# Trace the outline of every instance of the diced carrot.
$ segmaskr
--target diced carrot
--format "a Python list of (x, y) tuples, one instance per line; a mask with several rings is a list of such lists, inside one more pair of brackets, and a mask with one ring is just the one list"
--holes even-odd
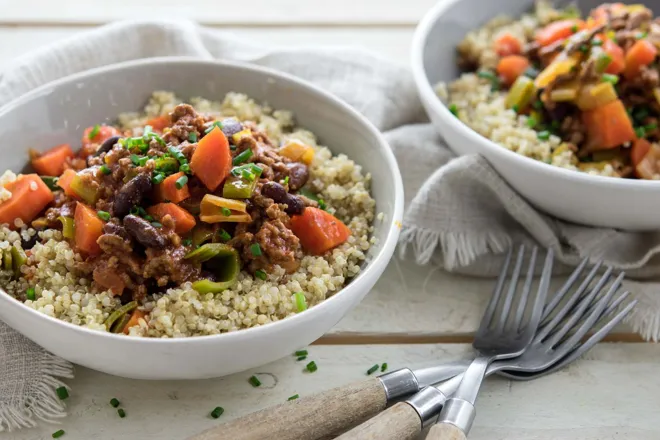
[(171, 216), (175, 223), (175, 232), (180, 235), (186, 234), (188, 232), (193, 229), (196, 224), (194, 216), (184, 209), (173, 203), (159, 203), (161, 204), (154, 205), (148, 208), (147, 211), (150, 215), (158, 219), (160, 219), (167, 215)]
[(654, 60), (658, 53), (658, 51), (653, 43), (645, 39), (637, 40), (627, 52), (625, 56), (625, 65), (624, 76), (629, 79), (635, 77), (643, 66), (649, 66)]
[(304, 249), (313, 254), (320, 255), (337, 246), (345, 242), (351, 234), (350, 229), (339, 220), (331, 214), (318, 208), (307, 207), (301, 215), (296, 215), (291, 218), (291, 228), (294, 233), (299, 239)]
[(74, 216), (75, 232), (75, 245), (80, 251), (90, 256), (98, 255), (101, 251), (101, 249), (97, 242), (98, 238), (103, 234), (104, 221), (100, 219), (96, 211), (82, 203), (77, 202)]
[(161, 183), (156, 186), (156, 199), (160, 202), (166, 202), (179, 203), (191, 196), (189, 190), (187, 183), (183, 185), (180, 190), (176, 186), (177, 180), (185, 175), (182, 171), (169, 176)]
[(623, 49), (619, 45), (608, 39), (603, 39), (603, 50), (611, 57), (612, 61), (608, 65), (605, 71), (607, 73), (617, 75), (624, 71), (625, 65), (625, 55)]
[(119, 273), (113, 268), (106, 266), (98, 266), (93, 273), (93, 279), (96, 285), (103, 290), (108, 290), (115, 296), (121, 296), (126, 286), (126, 284), (120, 273)]
[(585, 22), (578, 19), (568, 19), (552, 22), (536, 32), (535, 39), (540, 46), (547, 46), (557, 41), (565, 39), (577, 32), (585, 28)]
[(636, 137), (632, 122), (621, 100), (616, 100), (595, 109), (582, 112), (582, 119), (587, 131), (587, 140), (591, 150), (598, 150), (614, 148), (628, 142), (633, 141)]
[[(99, 125), (97, 130), (97, 126), (87, 127), (89, 128), (85, 129), (82, 137), (82, 143), (83, 147), (87, 147), (90, 144), (101, 144), (107, 139), (114, 136), (121, 135), (120, 131), (114, 127), (105, 125)], [(90, 138), (90, 136), (94, 131), (99, 131), (94, 136)]]
[(51, 191), (38, 175), (34, 174), (21, 175), (14, 181), (6, 185), (5, 188), (12, 193), (11, 198), (0, 203), (0, 224), (8, 223), (10, 228), (14, 228), (14, 222), (18, 217), (25, 223), (31, 222), (47, 205), (53, 201), (54, 197)]
[(78, 198), (77, 194), (71, 188), (71, 183), (73, 179), (77, 173), (71, 169), (66, 169), (63, 173), (59, 178), (57, 184), (64, 192), (68, 196)]
[(148, 316), (146, 312), (138, 309), (137, 309), (132, 313), (131, 317), (125, 326), (123, 330), (124, 335), (125, 334), (129, 334), (129, 329), (132, 327), (139, 325), (139, 320), (143, 318), (146, 322), (146, 317)]
[(151, 126), (154, 131), (161, 132), (172, 124), (169, 115), (162, 115), (148, 120), (145, 124)]
[(190, 162), (190, 167), (194, 175), (198, 177), (210, 191), (215, 191), (228, 175), (232, 166), (232, 160), (228, 140), (222, 131), (216, 126), (212, 131), (204, 136), (199, 142), (194, 152)]
[(531, 66), (530, 62), (526, 57), (519, 55), (509, 55), (501, 58), (497, 66), (497, 72), (500, 77), (507, 86), (512, 85), (516, 80), (520, 76)]
[(637, 166), (647, 154), (651, 147), (651, 143), (644, 138), (637, 138), (633, 144), (631, 150), (631, 161), (634, 166)]
[(38, 174), (46, 176), (60, 176), (65, 168), (66, 160), (74, 157), (74, 153), (69, 144), (63, 144), (55, 147), (32, 159), (31, 164)]
[(510, 33), (506, 32), (500, 35), (494, 42), (494, 48), (496, 52), (499, 56), (518, 55), (522, 53), (522, 49), (523, 47), (521, 41)]
[(597, 20), (598, 20), (604, 23), (609, 19), (608, 11), (615, 13), (622, 10), (626, 7), (623, 3), (613, 3), (609, 4), (604, 4), (599, 6), (591, 11), (590, 16)]

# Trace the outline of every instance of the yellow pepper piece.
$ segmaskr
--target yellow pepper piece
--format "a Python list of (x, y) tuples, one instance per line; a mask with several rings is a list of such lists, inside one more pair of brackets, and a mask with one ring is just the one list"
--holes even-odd
[(535, 81), (535, 86), (538, 88), (545, 88), (559, 76), (570, 72), (572, 68), (576, 68), (580, 61), (580, 54), (574, 54), (567, 57), (560, 55), (538, 75)]
[(245, 129), (232, 135), (233, 142), (236, 144), (238, 144), (242, 138), (242, 137), (251, 135), (251, 131), (249, 129)]
[(603, 82), (595, 85), (585, 85), (580, 91), (576, 104), (581, 110), (591, 110), (609, 103), (618, 99), (616, 91), (613, 85), (608, 82)]
[(302, 162), (308, 165), (312, 163), (314, 156), (314, 149), (298, 140), (290, 140), (278, 151), (281, 155), (286, 157), (295, 162)]

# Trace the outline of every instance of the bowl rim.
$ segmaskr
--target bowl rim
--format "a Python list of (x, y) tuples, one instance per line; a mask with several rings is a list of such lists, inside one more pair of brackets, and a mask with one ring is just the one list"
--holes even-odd
[(586, 184), (602, 186), (609, 188), (646, 190), (660, 188), (660, 181), (633, 179), (615, 178), (590, 174), (558, 167), (514, 152), (481, 135), (454, 116), (436, 93), (427, 75), (424, 65), (424, 58), (425, 44), (429, 37), (431, 31), (444, 13), (461, 0), (439, 0), (424, 16), (417, 26), (413, 36), (411, 52), (411, 67), (414, 80), (422, 99), (431, 109), (448, 127), (473, 143), (479, 144), (487, 152), (511, 163), (516, 166), (531, 167), (534, 172), (553, 178), (564, 178), (576, 184)]
[(378, 143), (385, 157), (389, 170), (389, 179), (393, 180), (395, 190), (392, 205), (392, 218), (382, 223), (382, 227), (388, 227), (387, 235), (380, 248), (370, 261), (368, 261), (357, 276), (336, 293), (319, 304), (292, 316), (260, 326), (212, 335), (162, 338), (140, 337), (133, 337), (95, 330), (61, 320), (42, 313), (11, 297), (4, 289), (0, 286), (0, 299), (7, 301), (11, 301), (38, 319), (44, 319), (56, 325), (94, 337), (105, 338), (130, 344), (183, 344), (187, 342), (214, 343), (220, 340), (229, 342), (262, 335), (266, 332), (279, 330), (287, 326), (294, 326), (298, 323), (310, 318), (312, 314), (323, 313), (336, 302), (335, 298), (356, 294), (378, 271), (382, 272), (392, 257), (398, 240), (403, 213), (403, 184), (398, 164), (391, 149), (381, 133), (367, 118), (341, 99), (307, 81), (277, 70), (244, 62), (223, 60), (209, 60), (186, 56), (160, 57), (132, 60), (94, 68), (73, 74), (42, 85), (0, 107), (0, 118), (13, 109), (35, 98), (47, 91), (66, 84), (90, 78), (102, 73), (109, 74), (129, 68), (137, 68), (148, 65), (211, 65), (220, 69), (229, 68), (255, 72), (267, 78), (275, 78), (288, 86), (293, 86), (302, 88), (319, 98), (337, 106), (352, 118), (357, 120)]

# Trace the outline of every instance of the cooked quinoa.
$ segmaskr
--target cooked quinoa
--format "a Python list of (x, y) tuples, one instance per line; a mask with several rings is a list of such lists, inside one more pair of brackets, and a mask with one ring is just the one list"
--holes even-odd
[[(303, 255), (298, 269), (291, 273), (276, 265), (263, 280), (242, 269), (234, 286), (219, 293), (202, 294), (192, 288), (192, 283), (187, 282), (164, 293), (150, 294), (140, 300), (138, 309), (146, 312), (146, 319), (139, 319), (138, 324), (127, 329), (130, 336), (167, 338), (218, 334), (267, 324), (298, 313), (295, 294), (303, 293), (308, 307), (313, 307), (343, 288), (350, 279), (358, 274), (372, 242), (371, 236), (375, 202), (370, 193), (370, 175), (345, 155), (333, 156), (329, 149), (318, 144), (313, 133), (295, 126), (293, 116), (289, 111), (275, 110), (238, 93), (229, 93), (221, 103), (195, 97), (189, 101), (198, 112), (219, 118), (234, 117), (241, 121), (252, 121), (275, 143), (280, 144), (294, 138), (313, 147), (315, 154), (309, 169), (308, 185), (327, 205), (327, 210), (349, 227), (351, 234), (346, 242), (320, 256)], [(20, 268), (21, 275), (17, 280), (13, 270), (0, 270), (0, 281), (6, 292), (37, 311), (74, 324), (106, 332), (105, 320), (121, 305), (121, 300), (109, 290), (98, 292), (92, 280), (77, 273), (76, 266), (85, 258), (75, 251), (59, 230), (49, 229), (38, 231), (18, 220), (12, 231), (7, 225), (0, 226), (0, 251), (31, 241), (37, 241), (27, 253), (27, 263)], [(119, 130), (140, 133), (149, 118), (172, 112), (181, 100), (169, 92), (155, 92), (142, 113), (126, 113), (119, 116)], [(0, 184), (17, 178), (9, 172), (0, 178)], [(27, 299), (28, 289), (34, 289), (35, 300)], [(0, 192), (0, 202), (12, 195)]]
[[(641, 5), (602, 4), (585, 17), (574, 6), (556, 10), (548, 1), (537, 1), (534, 10), (519, 17), (497, 16), (481, 27), (468, 33), (457, 46), (458, 64), (463, 73), (453, 82), (436, 84), (436, 92), (458, 119), (483, 136), (516, 153), (559, 167), (602, 176), (660, 179), (660, 132), (658, 128), (660, 117), (660, 70), (656, 61), (641, 66), (635, 75), (615, 69), (615, 53), (627, 53), (636, 45), (648, 50), (651, 61), (660, 46), (660, 27), (649, 9)], [(617, 133), (610, 133), (603, 127), (597, 127), (598, 121), (611, 120), (610, 115), (617, 115)], [(588, 97), (586, 91), (593, 91)]]

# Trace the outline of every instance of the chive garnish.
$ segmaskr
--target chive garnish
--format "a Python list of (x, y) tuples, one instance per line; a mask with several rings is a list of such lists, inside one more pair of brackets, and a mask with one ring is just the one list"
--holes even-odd
[(193, 242), (192, 243), (192, 239), (186, 239), (182, 240), (182, 245), (185, 246), (191, 246)]
[(304, 356), (308, 355), (308, 351), (306, 350), (299, 350), (294, 353), (295, 356)]
[(184, 173), (189, 174), (191, 170), (190, 169), (190, 165), (187, 163), (185, 163), (180, 166), (179, 170)]
[(379, 365), (377, 363), (370, 368), (368, 369), (366, 374), (369, 375), (373, 374), (375, 372), (379, 369)]
[(527, 126), (530, 128), (534, 128), (537, 124), (538, 123), (537, 119), (533, 116), (529, 116), (527, 119)]
[(58, 190), (58, 188), (57, 184), (59, 179), (58, 177), (48, 176), (40, 176), (40, 178), (48, 188), (52, 191), (54, 191)]
[(295, 400), (299, 398), (299, 394), (295, 394), (291, 396), (286, 400), (289, 401)]
[(543, 108), (544, 106), (542, 101), (540, 100), (538, 100), (533, 103), (533, 107), (537, 110), (539, 110)]
[(177, 179), (175, 183), (175, 187), (179, 190), (181, 190), (188, 182), (188, 178), (185, 174)]
[(246, 149), (246, 150), (237, 155), (233, 160), (233, 164), (234, 166), (239, 165), (244, 162), (248, 160), (252, 157), (253, 153), (251, 149)]
[(227, 217), (231, 216), (231, 210), (229, 208), (223, 207), (222, 206), (221, 211), (223, 215), (223, 216)]
[(156, 228), (161, 228), (162, 226), (162, 224), (158, 222), (151, 222), (151, 225)]
[(176, 158), (178, 162), (182, 165), (188, 162), (185, 156), (181, 151), (174, 147), (170, 146), (168, 149), (169, 153), (175, 158)]
[(458, 116), (458, 108), (456, 104), (452, 104), (449, 106), (449, 110), (454, 116)]
[(60, 387), (56, 389), (56, 393), (58, 397), (60, 400), (64, 400), (68, 398), (69, 397), (68, 390), (63, 386)]
[(209, 127), (205, 130), (205, 134), (207, 134), (211, 132), (215, 127), (219, 127), (217, 128), (222, 129), (222, 125), (221, 121), (214, 121), (210, 127)]
[(577, 25), (573, 25), (571, 28), (571, 32), (574, 33), (578, 32), (578, 27)]
[(117, 398), (112, 398), (110, 401), (110, 405), (115, 408), (117, 408), (120, 404), (120, 403)]
[(619, 78), (617, 75), (609, 74), (608, 75), (607, 73), (602, 75), (602, 79), (604, 82), (608, 82), (614, 85), (615, 85), (619, 82)]
[(637, 137), (638, 138), (642, 138), (646, 136), (646, 131), (644, 127), (638, 127), (636, 128), (635, 129), (635, 133)]
[(589, 47), (588, 46), (583, 44), (583, 45), (580, 46), (579, 49), (582, 53), (585, 53), (589, 51)]
[(594, 46), (602, 46), (603, 42), (602, 40), (598, 38), (594, 38), (591, 43), (593, 47)]
[(62, 437), (65, 433), (65, 431), (60, 429), (52, 434), (52, 438), (56, 438), (55, 439)]
[(297, 359), (295, 360), (299, 361), (306, 360), (307, 358), (306, 354), (305, 356), (301, 356), (297, 357)]
[(148, 160), (149, 159), (147, 156), (141, 157), (135, 154), (131, 154), (130, 158), (132, 163), (136, 166), (144, 166)]
[(109, 221), (111, 217), (111, 216), (108, 212), (104, 211), (97, 211), (97, 214), (99, 218), (105, 221)]
[(550, 137), (550, 132), (546, 130), (545, 130), (537, 133), (537, 138), (544, 141), (549, 139)]
[(125, 409), (119, 408), (118, 411), (117, 411), (120, 418), (125, 418), (126, 414), (124, 410)]
[(519, 113), (519, 106), (516, 104), (515, 103), (512, 107), (512, 109), (515, 113)]
[(155, 219), (151, 216), (145, 213), (146, 214), (142, 217), (149, 222), (153, 222), (154, 220)]
[(298, 292), (294, 294), (296, 306), (299, 313), (307, 309), (307, 305), (305, 296), (302, 292)]
[(290, 180), (290, 177), (288, 176), (286, 176), (283, 182), (284, 185), (288, 185)]
[(255, 276), (260, 279), (262, 280), (266, 280), (267, 278), (267, 274), (262, 270), (258, 270), (256, 271), (255, 272)]
[(218, 234), (221, 240), (225, 241), (229, 241), (231, 239), (231, 235), (226, 231), (224, 229), (220, 229), (218, 232)]
[(106, 175), (110, 174), (111, 172), (110, 168), (106, 165), (102, 165), (100, 168), (101, 172)]
[(197, 133), (195, 132), (191, 132), (188, 137), (189, 142), (193, 143), (197, 142), (198, 138)]
[(312, 373), (318, 370), (318, 368), (315, 362), (316, 361), (312, 361), (306, 365), (306, 370), (311, 373)]
[(221, 407), (216, 407), (211, 413), (211, 417), (215, 419), (219, 418), (224, 412), (224, 409)]
[(250, 377), (248, 381), (254, 387), (258, 387), (261, 385), (261, 381), (255, 376), (254, 375)]
[(327, 211), (327, 205), (323, 199), (320, 199), (318, 200), (319, 208), (325, 211), (326, 209)]
[(152, 183), (157, 185), (163, 182), (165, 178), (165, 175), (161, 173), (158, 173), (154, 175), (152, 179)]
[(260, 246), (259, 243), (255, 243), (250, 246), (250, 250), (253, 256), (260, 256), (262, 255), (262, 251)]
[(88, 137), (88, 139), (92, 140), (94, 138), (100, 133), (100, 125), (98, 124), (96, 124), (92, 129), (89, 134)]
[(648, 124), (643, 127), (645, 130), (646, 131), (653, 131), (657, 129), (658, 127), (658, 123), (654, 122), (649, 124)]
[(383, 363), (381, 366), (381, 372), (385, 372), (388, 368), (388, 364), (387, 363)]
[(26, 299), (34, 301), (36, 298), (36, 296), (35, 289), (31, 287), (26, 290)]

